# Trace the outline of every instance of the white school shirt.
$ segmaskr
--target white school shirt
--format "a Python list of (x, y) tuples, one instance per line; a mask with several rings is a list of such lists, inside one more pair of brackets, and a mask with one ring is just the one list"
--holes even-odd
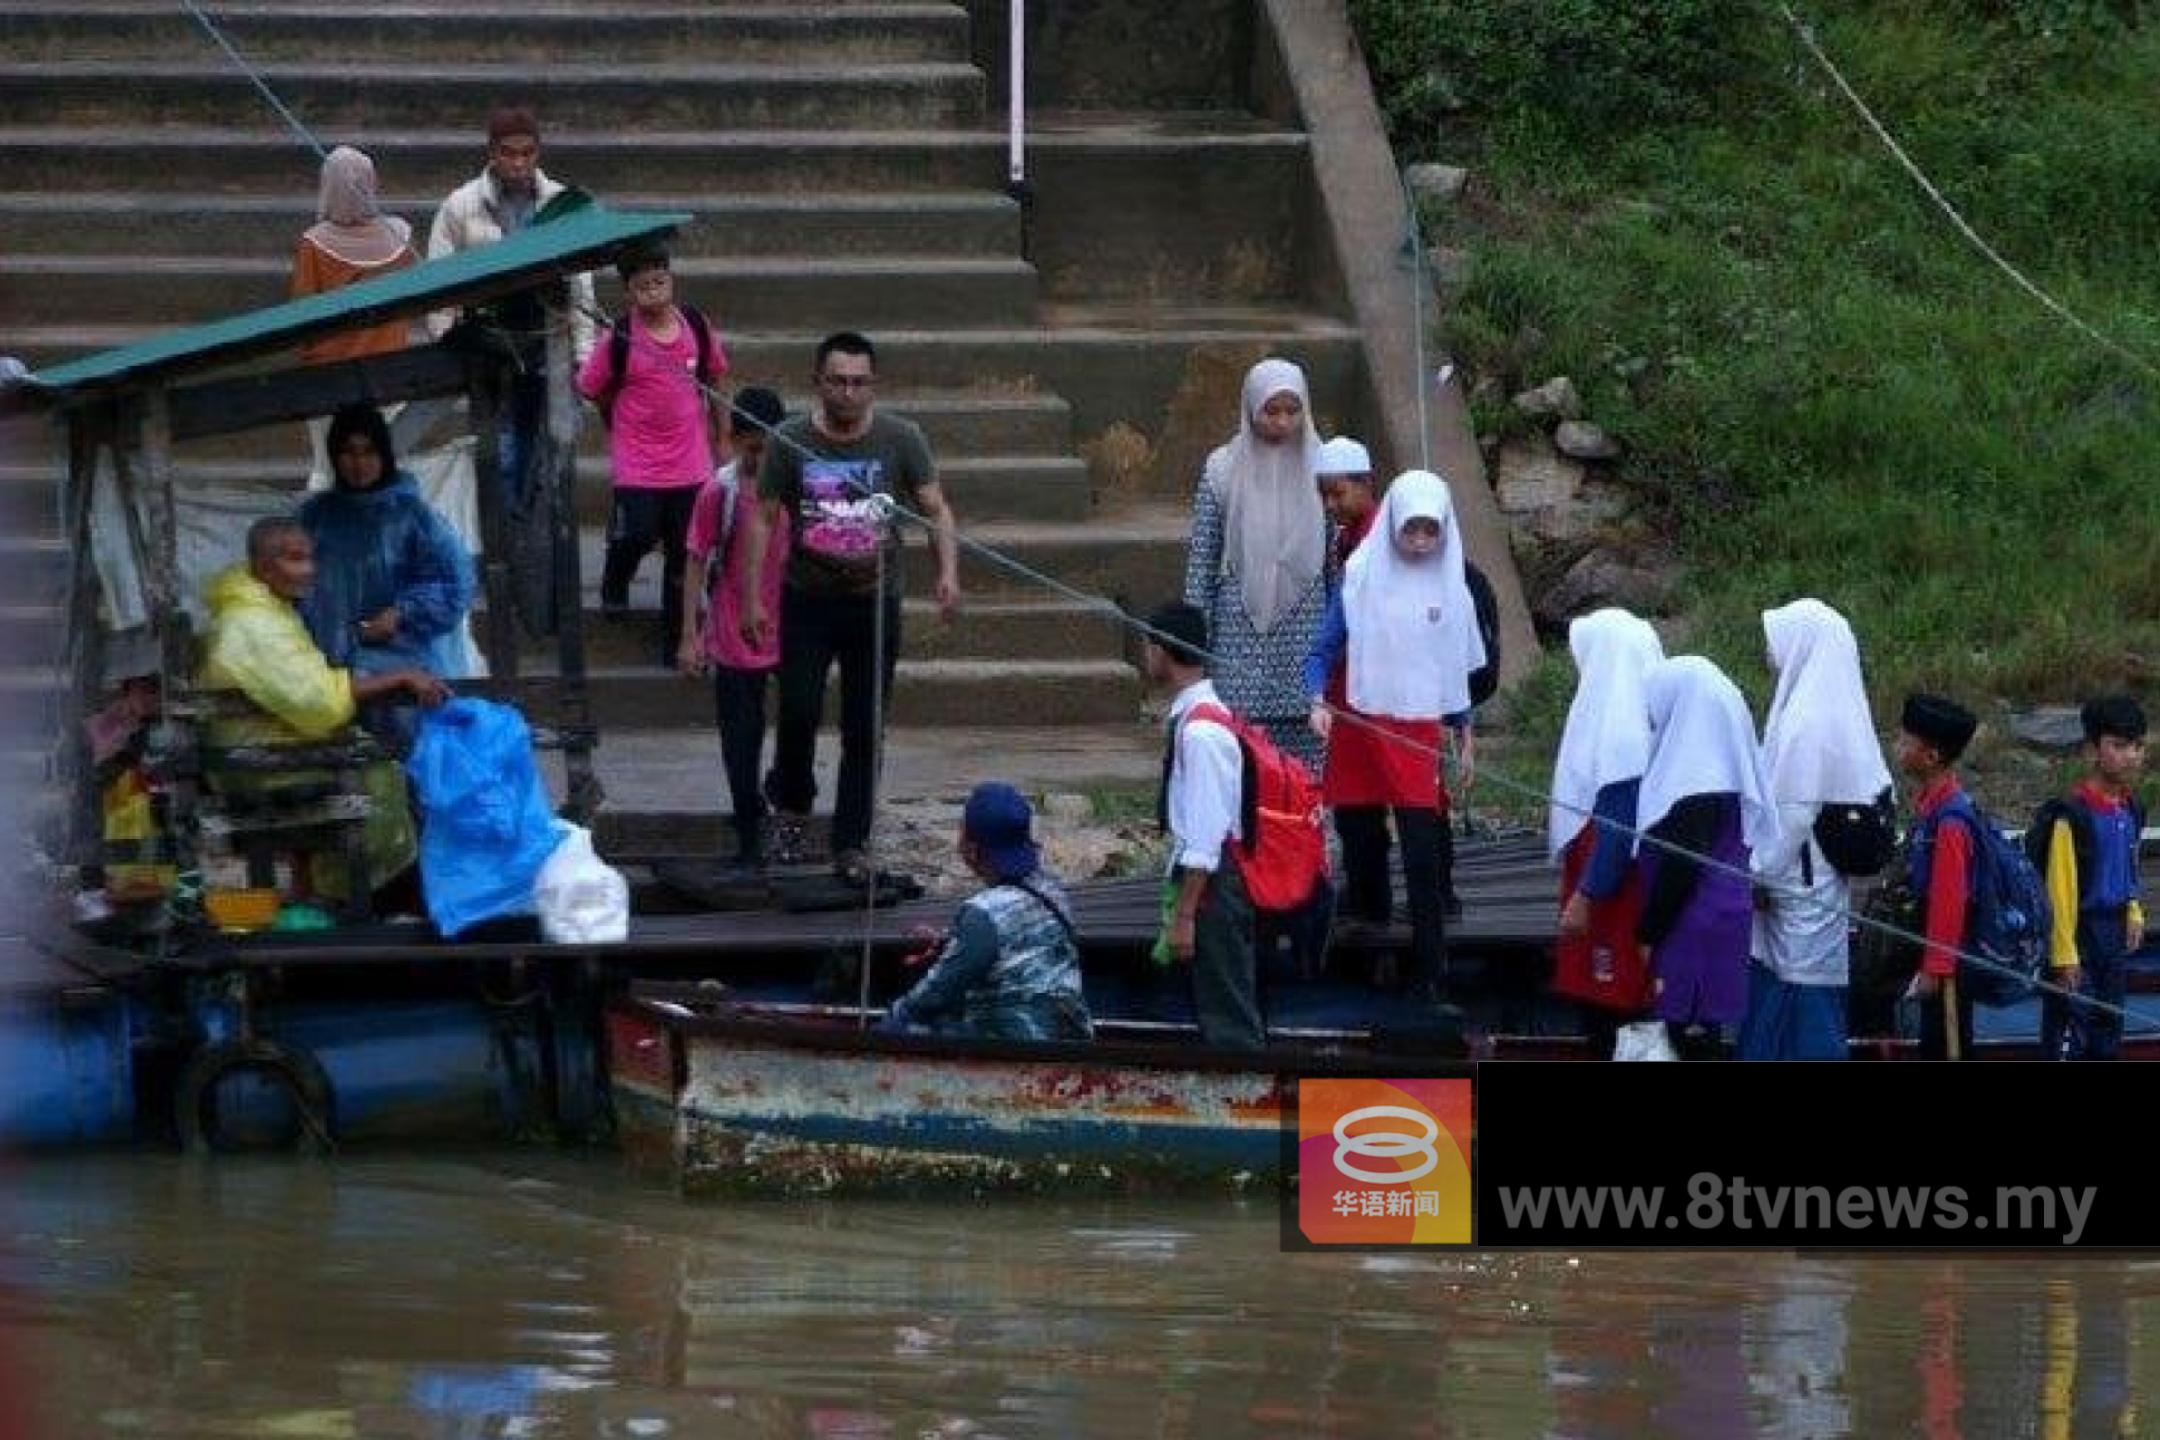
[(1173, 839), (1171, 866), (1213, 873), (1218, 869), (1224, 844), (1242, 837), (1241, 814), (1243, 759), (1238, 741), (1229, 729), (1218, 723), (1185, 724), (1185, 717), (1196, 705), (1213, 704), (1225, 709), (1211, 681), (1202, 680), (1184, 689), (1171, 704), (1170, 722), (1175, 728), (1175, 749), (1167, 796), (1168, 827)]
[(1778, 804), (1781, 832), (1778, 842), (1751, 854), (1751, 867), (1757, 880), (1770, 889), (1766, 908), (1756, 910), (1753, 925), (1752, 954), (1782, 980), (1792, 984), (1843, 986), (1849, 982), (1849, 882), (1827, 862), (1812, 838), (1812, 828), (1821, 804), (1786, 801)]

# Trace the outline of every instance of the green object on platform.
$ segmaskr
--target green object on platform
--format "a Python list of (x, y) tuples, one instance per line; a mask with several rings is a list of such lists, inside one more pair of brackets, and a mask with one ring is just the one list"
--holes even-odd
[(307, 932), (332, 930), (337, 926), (333, 915), (317, 906), (305, 903), (292, 903), (282, 907), (270, 928), (272, 932)]
[(1168, 967), (1175, 959), (1170, 947), (1170, 930), (1175, 914), (1180, 883), (1174, 870), (1164, 881), (1161, 898), (1161, 914), (1158, 935), (1149, 955), (1156, 965)]

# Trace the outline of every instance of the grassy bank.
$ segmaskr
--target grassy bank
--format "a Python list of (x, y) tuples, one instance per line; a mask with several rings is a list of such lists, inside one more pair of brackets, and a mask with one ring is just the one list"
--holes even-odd
[[(1963, 243), (1818, 72), (1773, 8), (1724, 0), (1616, 0), (1602, 8), (1561, 0), (1353, 0), (1402, 157), (1469, 164), (1471, 194), (1433, 221), (1443, 241), (1470, 251), (1470, 274), (1448, 313), (1449, 342), (1470, 373), (1496, 382), (1476, 405), (1481, 432), (1507, 429), (1506, 393), (1558, 373), (1574, 376), (1590, 416), (1627, 445), (1620, 476), (1690, 568), (1679, 602), (1692, 639), (1763, 698), (1759, 610), (1805, 593), (1839, 606), (1858, 628), (1881, 716), (1907, 686), (1930, 686), (1986, 704), (2068, 699), (2101, 686), (2152, 692), (2160, 649), (2160, 384), (2052, 319)], [(1982, 235), (2072, 308), (2157, 365), (2160, 361), (2160, 19), (2139, 26), (2134, 7), (2076, 0), (1847, 2), (1807, 6), (1823, 47)], [(1525, 717), (1555, 721), (1566, 677), (1531, 682)], [(1543, 47), (1542, 64), (1478, 65), (1477, 47)], [(1556, 84), (1572, 54), (1582, 85)]]

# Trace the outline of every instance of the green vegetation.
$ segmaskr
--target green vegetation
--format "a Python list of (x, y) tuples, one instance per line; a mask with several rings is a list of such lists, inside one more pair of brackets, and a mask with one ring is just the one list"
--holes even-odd
[[(1470, 196), (1431, 224), (1472, 256), (1468, 281), (1449, 307), (1450, 345), (1482, 387), (1474, 404), (1482, 432), (1509, 428), (1508, 393), (1560, 373), (1574, 377), (1590, 416), (1628, 447), (1619, 475), (1690, 567), (1682, 601), (1691, 640), (1764, 698), (1758, 611), (1801, 594), (1819, 595), (1853, 618), (1882, 715), (1903, 688), (1922, 684), (1982, 702), (2068, 699), (2102, 685), (2150, 691), (2160, 650), (2160, 382), (2050, 317), (1956, 236), (1816, 67), (1771, 4), (1739, 0), (1353, 0), (1403, 162), (1432, 158), (1474, 167)], [(1862, 95), (1984, 237), (2071, 308), (2160, 366), (2160, 32), (2130, 0), (1812, 0), (1797, 7)], [(1524, 736), (1559, 720), (1565, 675), (1535, 678), (1520, 703)]]

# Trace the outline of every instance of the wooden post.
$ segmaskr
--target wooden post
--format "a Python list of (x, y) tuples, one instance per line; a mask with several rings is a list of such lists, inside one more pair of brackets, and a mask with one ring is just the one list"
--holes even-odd
[(575, 501), (579, 400), (575, 390), (570, 323), (566, 312), (549, 325), (546, 343), (548, 452), (552, 462), (547, 480), (552, 489), (552, 574), (557, 624), (559, 688), (556, 722), (562, 734), (566, 780), (565, 815), (579, 823), (587, 823), (604, 797), (590, 759), (595, 737), (590, 710), (582, 635), (582, 586), (577, 513)]
[(138, 478), (145, 502), (144, 518), (150, 531), (149, 564), (145, 569), (146, 595), (166, 677), (187, 677), (190, 659), (187, 629), (179, 603), (182, 584), (179, 568), (177, 510), (173, 487), (170, 417), (167, 392), (159, 386), (143, 396), (140, 434), (141, 474)]
[[(140, 466), (133, 474), (121, 447), (115, 446), (116, 473), (143, 576), (146, 601), (159, 652), (162, 745), (186, 756), (169, 784), (166, 822), (176, 871), (176, 904), (185, 905), (200, 883), (196, 838), (198, 821), (196, 757), (203, 741), (192, 719), (174, 708), (192, 684), (192, 644), (185, 613), (180, 606), (177, 509), (174, 497), (169, 396), (163, 387), (154, 387), (142, 397), (137, 443)], [(142, 536), (138, 525), (152, 532)]]
[(469, 366), (467, 392), (469, 413), (475, 441), (475, 482), (483, 549), (482, 582), (487, 605), (484, 651), (491, 676), (501, 681), (514, 681), (518, 672), (518, 645), (515, 617), (508, 516), (505, 508), (499, 437), (500, 404), (506, 377), (499, 361), (477, 357)]
[(1947, 1059), (1960, 1062), (1964, 1057), (1962, 1051), (1957, 979), (1954, 969), (1943, 981), (1940, 991), (1940, 998), (1943, 1009), (1943, 1018)]
[(68, 472), (65, 531), (69, 584), (65, 616), (65, 654), (70, 667), (69, 710), (63, 719), (57, 757), (61, 772), (73, 790), (73, 809), (69, 838), (69, 859), (79, 865), (101, 859), (102, 808), (86, 726), (102, 691), (105, 657), (103, 629), (98, 616), (98, 578), (90, 544), (99, 455), (109, 440), (109, 417), (103, 410), (74, 412), (66, 419)]

